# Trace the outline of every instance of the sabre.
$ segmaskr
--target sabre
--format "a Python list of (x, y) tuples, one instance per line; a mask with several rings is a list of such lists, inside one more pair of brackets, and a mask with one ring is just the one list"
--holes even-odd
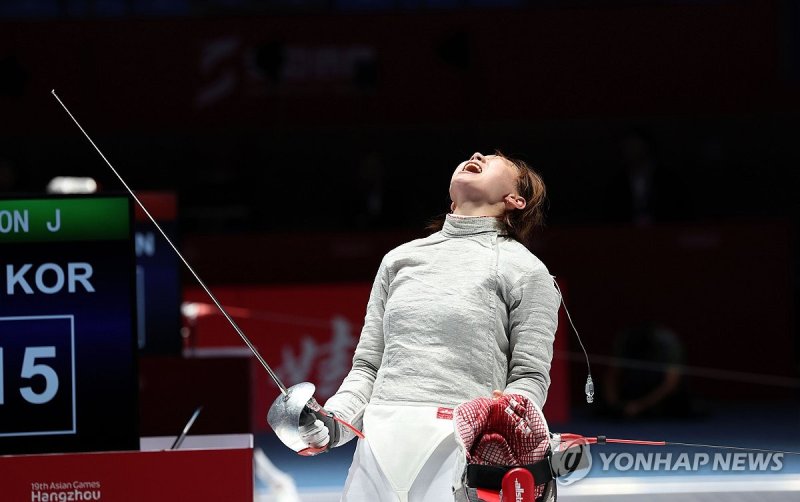
[(744, 447), (740, 446), (720, 445), (667, 441), (609, 438), (605, 436), (599, 435), (595, 437), (587, 437), (571, 433), (560, 433), (557, 441), (571, 445), (593, 445), (620, 444), (650, 446), (683, 446), (687, 447), (732, 450), (768, 453), (778, 453), (790, 455), (800, 455), (800, 451), (795, 451)]
[(117, 171), (112, 165), (62, 101), (53, 88), (51, 92), (55, 98), (116, 176), (131, 196), (171, 247), (201, 287), (238, 334), (268, 373), (279, 388), (284, 396), (288, 395), (288, 389), (259, 353), (255, 347), (211, 291), (180, 252), (154, 218)]
[(365, 437), (357, 428), (324, 409), (313, 398), (314, 385), (306, 381), (288, 389), (260, 354), (254, 345), (189, 263), (119, 173), (113, 166), (66, 106), (53, 89), (51, 93), (94, 148), (134, 200), (143, 211), (188, 270), (267, 372), (275, 384), (279, 387), (281, 394), (275, 401), (270, 409), (268, 421), (280, 439), (288, 446), (303, 455), (315, 455), (324, 449), (312, 448), (300, 439), (294, 430), (299, 422), (304, 407), (322, 414), (350, 429), (360, 438)]

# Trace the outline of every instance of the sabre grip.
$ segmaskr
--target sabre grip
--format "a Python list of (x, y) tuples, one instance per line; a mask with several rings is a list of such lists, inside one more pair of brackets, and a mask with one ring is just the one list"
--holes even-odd
[(321, 420), (328, 429), (330, 434), (330, 439), (329, 448), (337, 447), (341, 434), (341, 427), (334, 419), (334, 414), (325, 410), (312, 412)]
[(306, 407), (301, 413), (300, 417), (299, 426), (302, 427), (308, 427), (312, 425), (317, 418), (313, 412)]

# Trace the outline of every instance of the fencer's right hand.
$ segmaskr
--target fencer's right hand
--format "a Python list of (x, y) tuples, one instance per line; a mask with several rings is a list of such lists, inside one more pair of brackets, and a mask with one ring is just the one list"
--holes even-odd
[(317, 448), (323, 448), (328, 446), (330, 442), (330, 433), (328, 428), (314, 413), (307, 409), (304, 409), (300, 416), (299, 432), (301, 437), (310, 447)]

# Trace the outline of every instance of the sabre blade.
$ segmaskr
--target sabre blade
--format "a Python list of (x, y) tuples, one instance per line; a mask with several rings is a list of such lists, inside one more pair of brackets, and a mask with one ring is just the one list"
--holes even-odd
[(216, 297), (206, 285), (173, 243), (161, 227), (118, 172), (112, 165), (62, 101), (53, 89), (51, 93), (63, 108), (122, 184), (127, 191), (146, 215), (183, 263), (201, 287), (258, 360), (281, 391), (284, 396), (288, 396), (288, 389), (263, 358), (252, 343), (228, 313)]
[(646, 446), (683, 446), (697, 448), (703, 448), (722, 449), (768, 453), (778, 453), (792, 455), (800, 455), (800, 451), (796, 451), (769, 449), (737, 446), (704, 444), (667, 441), (661, 441), (629, 439), (608, 438), (604, 436), (589, 437), (571, 433), (563, 433), (559, 435), (561, 443), (591, 444), (604, 445), (607, 444), (622, 444)]
[(780, 450), (756, 448), (735, 446), (719, 445), (715, 445), (692, 443), (672, 442), (669, 441), (665, 442), (667, 446), (684, 446), (700, 448), (724, 449), (768, 453), (779, 453), (791, 455), (800, 455), (800, 452), (796, 451)]

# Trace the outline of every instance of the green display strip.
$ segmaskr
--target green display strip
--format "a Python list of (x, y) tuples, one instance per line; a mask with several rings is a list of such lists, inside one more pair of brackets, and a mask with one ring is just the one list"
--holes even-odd
[(0, 243), (19, 242), (36, 242), (94, 240), (110, 240), (125, 239), (129, 237), (130, 216), (127, 198), (120, 197), (106, 198), (97, 198), (0, 200)]

